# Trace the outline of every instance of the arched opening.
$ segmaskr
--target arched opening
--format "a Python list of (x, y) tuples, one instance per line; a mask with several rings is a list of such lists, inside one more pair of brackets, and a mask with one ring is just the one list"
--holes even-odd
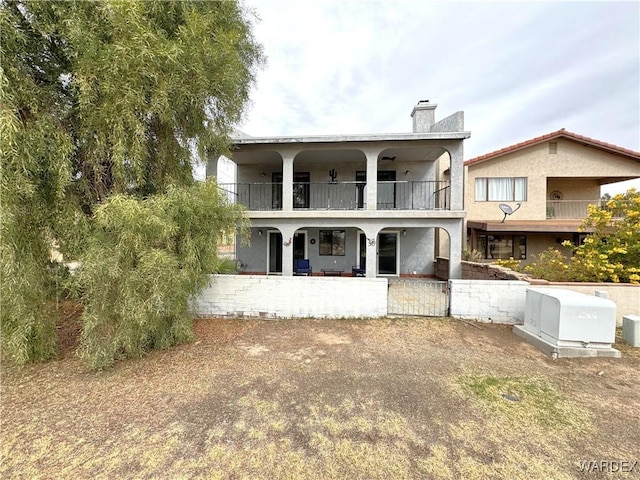
[(448, 156), (448, 152), (443, 147), (422, 145), (423, 146), (402, 146), (385, 149), (379, 153), (377, 165), (378, 196), (378, 210), (424, 210), (449, 209), (449, 180), (443, 178), (440, 166), (440, 159)]
[[(293, 209), (328, 210), (342, 210), (363, 208), (365, 199), (364, 194), (364, 186), (366, 182), (366, 156), (362, 151), (354, 149), (324, 149), (320, 150), (303, 150), (295, 156), (293, 165), (294, 169), (293, 186)], [(365, 180), (361, 178), (365, 173)]]

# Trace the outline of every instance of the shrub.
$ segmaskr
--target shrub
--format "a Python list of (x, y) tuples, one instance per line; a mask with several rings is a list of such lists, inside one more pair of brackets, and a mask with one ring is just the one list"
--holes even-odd
[(483, 257), (482, 253), (474, 249), (464, 249), (462, 252), (462, 260), (466, 261), (475, 262), (482, 262), (483, 258)]
[(189, 299), (207, 285), (208, 275), (220, 267), (217, 251), (219, 233), (235, 228), (237, 223), (244, 225), (241, 208), (228, 204), (214, 182), (206, 182), (189, 187), (170, 188), (166, 194), (151, 196), (143, 200), (124, 195), (115, 195), (97, 208), (93, 218), (93, 229), (88, 246), (82, 257), (77, 279), (81, 288), (84, 307), (81, 353), (89, 359), (92, 368), (105, 368), (120, 358), (139, 357), (150, 349), (169, 347), (192, 339), (192, 316), (189, 311)]
[(567, 258), (559, 251), (550, 246), (549, 248), (537, 256), (537, 261), (523, 267), (523, 271), (535, 278), (544, 279), (550, 281), (568, 281), (570, 278), (570, 270)]
[(616, 195), (601, 208), (591, 206), (588, 215), (583, 224), (582, 229), (592, 228), (593, 233), (587, 236), (583, 244), (575, 246), (570, 243), (564, 244), (573, 250), (572, 271), (575, 279), (581, 281), (595, 281), (640, 283), (640, 192), (631, 189), (624, 194)]
[(521, 271), (521, 261), (517, 260), (512, 257), (508, 259), (498, 259), (492, 262), (495, 266), (496, 265), (518, 272)]

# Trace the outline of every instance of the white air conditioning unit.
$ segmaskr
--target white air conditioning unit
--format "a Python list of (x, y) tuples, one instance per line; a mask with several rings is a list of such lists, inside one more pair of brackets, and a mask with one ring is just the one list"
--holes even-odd
[(513, 331), (553, 357), (583, 357), (600, 356), (619, 357), (621, 353), (611, 347), (615, 340), (616, 316), (616, 304), (610, 300), (564, 289), (544, 288), (528, 288), (526, 293), (525, 314), (524, 324), (515, 326)]

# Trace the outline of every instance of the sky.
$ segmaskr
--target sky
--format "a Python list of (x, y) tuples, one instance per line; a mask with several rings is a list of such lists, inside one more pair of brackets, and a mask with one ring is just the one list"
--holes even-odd
[[(252, 10), (253, 34), (264, 50), (266, 65), (259, 71), (240, 130), (252, 136), (307, 135), (411, 132), (411, 109), (421, 99), (437, 103), (436, 121), (462, 109), (465, 113), (465, 130), (471, 131), (471, 138), (465, 141), (465, 160), (562, 128), (640, 152), (640, 2), (544, 2), (507, 2), (400, 0), (243, 0), (244, 6)], [(618, 193), (630, 185), (605, 188), (603, 192)], [(630, 184), (640, 188), (640, 179)]]

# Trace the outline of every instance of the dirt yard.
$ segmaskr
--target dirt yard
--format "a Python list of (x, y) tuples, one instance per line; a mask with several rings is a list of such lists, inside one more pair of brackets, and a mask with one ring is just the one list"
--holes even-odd
[(32, 479), (106, 478), (303, 479), (507, 479), (640, 478), (640, 418), (640, 352), (621, 346), (623, 359), (585, 359), (553, 361), (513, 334), (508, 327), (440, 319), (409, 318), (374, 320), (197, 320), (197, 342), (121, 363), (109, 371), (92, 372), (71, 353), (72, 342), (65, 342), (61, 360), (20, 369), (2, 365), (2, 429), (0, 477)]

